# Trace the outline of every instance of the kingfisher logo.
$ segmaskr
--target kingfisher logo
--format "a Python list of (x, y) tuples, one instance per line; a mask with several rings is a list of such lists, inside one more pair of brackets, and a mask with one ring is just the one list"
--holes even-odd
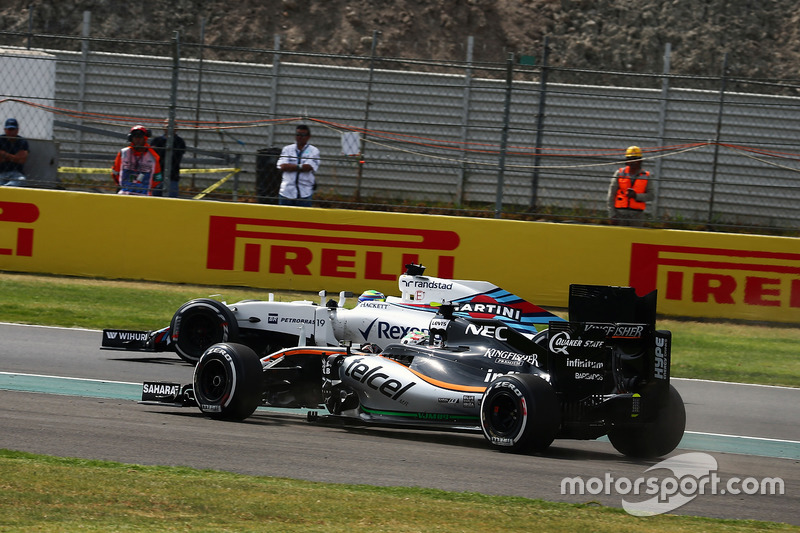
[[(33, 238), (34, 232), (33, 228), (20, 226), (24, 224), (30, 224), (39, 219), (39, 209), (35, 204), (20, 202), (6, 202), (0, 201), (0, 222), (10, 223), (0, 225), (0, 255), (11, 255), (29, 257), (33, 256)], [(5, 242), (3, 235), (5, 229), (15, 230), (15, 238), (12, 239), (13, 244), (12, 248), (2, 247)]]
[(773, 308), (777, 315), (800, 309), (800, 253), (777, 252), (632, 243), (629, 284), (641, 295), (659, 288), (659, 299), (666, 302), (672, 301), (695, 306), (715, 306), (715, 312), (724, 311), (721, 307), (749, 310), (751, 315), (767, 316)]
[[(450, 254), (460, 245), (459, 235), (454, 231), (377, 226), (370, 226), (222, 216), (210, 216), (207, 259), (206, 268), (213, 270), (242, 270), (246, 272), (266, 272), (270, 274), (305, 276), (322, 276), (338, 278), (357, 278), (392, 281), (397, 279), (405, 264), (420, 262), (419, 252), (426, 252), (429, 262), (437, 264), (439, 277), (454, 278), (454, 256)], [(243, 257), (241, 265), (237, 268), (238, 257)], [(388, 260), (384, 254), (395, 256)], [(267, 265), (261, 265), (266, 257)]]

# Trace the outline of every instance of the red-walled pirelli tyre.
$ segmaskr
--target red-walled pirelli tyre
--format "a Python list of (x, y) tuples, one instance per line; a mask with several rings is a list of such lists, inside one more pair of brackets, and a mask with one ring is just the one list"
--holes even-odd
[(244, 345), (232, 343), (220, 343), (212, 346), (206, 350), (195, 368), (193, 383), (194, 394), (201, 411), (216, 419), (231, 420), (243, 420), (252, 414), (260, 404), (263, 392), (263, 373), (261, 361), (252, 349)]
[(681, 441), (685, 428), (686, 417), (684, 404), (680, 395), (674, 387), (670, 385), (668, 400), (660, 409), (653, 423), (640, 426), (624, 426), (611, 429), (608, 434), (608, 438), (616, 450), (627, 456), (637, 458), (651, 458), (663, 456), (675, 449)]
[(480, 411), (481, 425), (484, 435), (493, 447), (506, 451), (525, 453), (544, 450), (552, 443), (559, 429), (560, 423), (560, 405), (555, 392), (550, 384), (538, 376), (529, 374), (515, 374), (501, 377), (491, 382), (482, 399)]
[(215, 343), (228, 342), (236, 342), (238, 335), (238, 325), (233, 314), (226, 305), (218, 301), (204, 298), (190, 301), (182, 305), (173, 316), (170, 326), (170, 334), (177, 353), (182, 359), (192, 364), (196, 364), (206, 349)]

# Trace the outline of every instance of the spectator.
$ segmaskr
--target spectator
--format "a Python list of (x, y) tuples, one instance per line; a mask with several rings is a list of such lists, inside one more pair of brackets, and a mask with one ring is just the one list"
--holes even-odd
[(626, 166), (618, 169), (615, 173), (610, 183), (608, 192), (607, 201), (609, 216), (613, 225), (643, 226), (646, 203), (652, 199), (652, 195), (648, 190), (648, 182), (651, 172), (642, 170), (642, 150), (637, 146), (629, 146), (626, 151)]
[[(173, 147), (169, 179), (168, 191), (167, 193), (169, 197), (177, 198), (179, 194), (179, 182), (182, 159), (186, 151), (186, 144), (182, 137), (177, 134), (177, 124), (173, 132)], [(153, 139), (151, 145), (159, 156), (161, 166), (166, 168), (166, 161), (169, 121), (164, 121), (164, 134)], [(161, 195), (160, 189), (157, 195)]]
[(19, 127), (18, 121), (14, 118), (9, 118), (5, 121), (4, 128), (4, 134), (0, 139), (0, 186), (23, 186), (26, 179), (23, 173), (23, 166), (27, 159), (29, 152), (29, 145), (27, 140), (18, 135)]
[(150, 146), (147, 141), (151, 132), (141, 125), (135, 125), (128, 135), (129, 145), (118, 152), (112, 168), (112, 177), (120, 188), (117, 194), (132, 195), (154, 195), (154, 190), (160, 188), (162, 180), (161, 169), (158, 155)]
[(276, 166), (283, 171), (279, 194), (279, 205), (289, 205), (310, 207), (313, 193), (316, 188), (315, 172), (318, 170), (320, 161), (320, 152), (315, 146), (308, 144), (311, 135), (309, 126), (300, 124), (296, 128), (296, 142), (283, 148)]

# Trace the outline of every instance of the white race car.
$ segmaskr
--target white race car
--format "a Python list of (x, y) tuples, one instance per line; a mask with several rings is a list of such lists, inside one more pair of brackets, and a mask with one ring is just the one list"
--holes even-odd
[(248, 346), (261, 356), (292, 346), (336, 346), (345, 341), (362, 345), (375, 344), (381, 349), (410, 335), (427, 333), (431, 320), (442, 304), (453, 304), (456, 315), (482, 319), (497, 319), (530, 338), (547, 328), (550, 322), (563, 319), (491, 283), (484, 281), (454, 280), (424, 276), (424, 266), (406, 264), (406, 273), (399, 277), (400, 296), (384, 296), (376, 291), (365, 291), (353, 309), (345, 308), (345, 302), (351, 293), (340, 293), (338, 301), (323, 302), (327, 294), (322, 290), (320, 304), (310, 301), (279, 302), (271, 300), (245, 300), (230, 304), (207, 298), (191, 300), (176, 310), (169, 326), (155, 331), (140, 331), (109, 329), (103, 331), (102, 348), (109, 349), (160, 352), (173, 351), (185, 361), (195, 365), (207, 348), (216, 343), (235, 342)]

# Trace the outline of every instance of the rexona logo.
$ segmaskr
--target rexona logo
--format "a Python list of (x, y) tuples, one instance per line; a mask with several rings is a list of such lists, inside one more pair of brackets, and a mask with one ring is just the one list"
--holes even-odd
[[(271, 274), (306, 276), (324, 276), (338, 278), (361, 278), (369, 280), (396, 280), (404, 264), (420, 262), (419, 252), (425, 252), (428, 258), (435, 259), (439, 277), (454, 278), (454, 256), (450, 253), (460, 245), (459, 235), (453, 231), (382, 226), (374, 226), (219, 216), (210, 216), (207, 258), (207, 268), (214, 270), (240, 270), (246, 272), (265, 272)], [(237, 258), (243, 258), (241, 264), (237, 265)], [(391, 261), (385, 257), (392, 255)]]
[(783, 312), (800, 309), (800, 253), (793, 253), (632, 243), (629, 282), (642, 295), (659, 288), (659, 301), (674, 301), (693, 306), (714, 306), (717, 311), (729, 307), (749, 308), (750, 312), (762, 316), (772, 308), (779, 312)]
[[(0, 201), (0, 255), (13, 255), (27, 257), (33, 256), (33, 239), (34, 229), (22, 225), (34, 223), (39, 217), (39, 209), (35, 204), (19, 202), (6, 202)], [(14, 235), (10, 241), (6, 241), (6, 236), (9, 229)], [(13, 244), (12, 248), (5, 247), (9, 242)]]
[(386, 339), (397, 340), (401, 339), (410, 333), (429, 333), (429, 329), (412, 326), (400, 326), (390, 322), (382, 321), (376, 318), (364, 329), (359, 329), (359, 332), (362, 334), (364, 341), (370, 341), (370, 338), (380, 340)]

